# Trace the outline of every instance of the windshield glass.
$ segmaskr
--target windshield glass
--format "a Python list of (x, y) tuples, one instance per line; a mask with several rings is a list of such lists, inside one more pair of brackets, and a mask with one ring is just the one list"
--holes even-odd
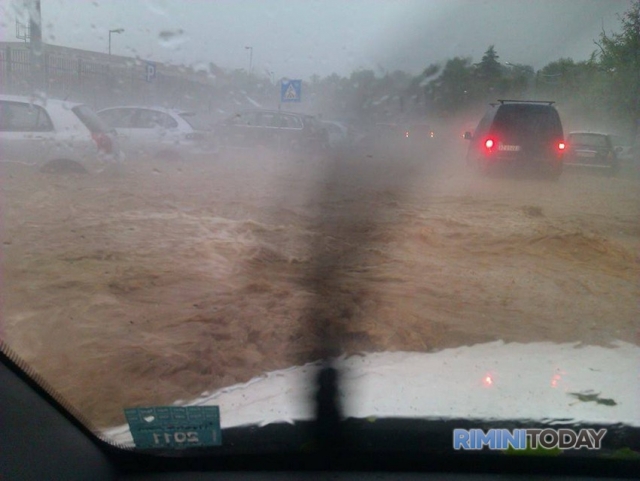
[[(576, 428), (589, 423), (638, 427), (638, 242), (640, 238), (640, 75), (640, 1), (375, 1), (179, 1), (83, 2), (6, 0), (0, 7), (5, 28), (0, 33), (0, 160), (2, 197), (2, 339), (104, 436), (123, 445), (154, 448), (216, 447), (225, 439), (163, 430), (175, 407), (217, 407), (213, 410), (180, 411), (226, 428), (308, 420), (316, 415), (317, 370), (327, 365), (337, 368), (336, 396), (342, 418), (436, 420), (529, 421), (542, 424), (562, 420)], [(607, 137), (579, 133), (597, 132), (629, 139), (629, 148), (608, 152), (570, 149), (572, 145), (600, 146)], [(142, 425), (153, 429), (145, 444), (135, 434)]]
[(556, 111), (552, 107), (539, 105), (515, 105), (508, 104), (500, 106), (498, 110), (494, 122), (494, 130), (509, 139), (532, 139), (540, 136), (544, 137), (555, 136), (562, 138), (562, 128), (558, 120)]

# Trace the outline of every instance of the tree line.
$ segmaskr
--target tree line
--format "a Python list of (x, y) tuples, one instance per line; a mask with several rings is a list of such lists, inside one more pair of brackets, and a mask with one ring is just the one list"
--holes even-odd
[[(479, 62), (474, 63), (471, 57), (454, 57), (440, 64), (430, 64), (418, 76), (402, 71), (385, 72), (361, 69), (346, 76), (334, 74), (322, 78), (314, 74), (304, 85), (305, 104), (324, 116), (357, 119), (361, 121), (382, 121), (402, 116), (446, 118), (501, 98), (553, 100), (578, 115), (594, 118), (613, 120), (631, 135), (636, 135), (640, 120), (640, 0), (634, 0), (628, 10), (619, 17), (621, 32), (608, 34), (604, 30), (594, 42), (594, 51), (588, 60), (577, 62), (570, 58), (561, 58), (551, 62), (537, 71), (531, 66), (517, 63), (502, 62), (495, 46), (489, 46)], [(235, 85), (242, 84), (248, 93), (259, 87), (260, 94), (273, 97), (274, 86), (268, 80), (237, 71), (243, 82), (232, 81)]]
[(352, 73), (348, 78), (334, 74), (322, 79), (312, 78), (309, 87), (312, 93), (329, 100), (324, 106), (334, 112), (375, 118), (402, 113), (446, 117), (499, 98), (554, 100), (580, 115), (614, 120), (632, 135), (638, 131), (640, 119), (640, 0), (635, 0), (630, 7), (619, 19), (621, 26), (620, 32), (609, 34), (603, 31), (594, 42), (594, 52), (588, 60), (576, 62), (570, 58), (562, 58), (551, 62), (536, 72), (531, 65), (502, 62), (494, 45), (489, 46), (478, 63), (474, 63), (470, 57), (454, 57), (441, 64), (428, 65), (419, 76), (413, 76), (401, 71), (377, 75), (369, 69)]

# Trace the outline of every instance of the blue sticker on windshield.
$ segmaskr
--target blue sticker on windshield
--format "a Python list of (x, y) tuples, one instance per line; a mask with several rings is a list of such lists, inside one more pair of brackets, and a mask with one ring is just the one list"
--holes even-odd
[(222, 444), (219, 410), (219, 406), (189, 406), (187, 407), (150, 407), (125, 409), (125, 415), (136, 447), (144, 449), (151, 448), (184, 448), (210, 446), (218, 446)]

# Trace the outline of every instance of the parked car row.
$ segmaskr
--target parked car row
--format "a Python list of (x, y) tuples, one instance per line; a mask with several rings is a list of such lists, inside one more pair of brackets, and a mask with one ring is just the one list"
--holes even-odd
[(220, 152), (253, 147), (266, 147), (294, 153), (325, 153), (331, 146), (327, 126), (312, 116), (296, 113), (265, 110), (251, 110), (240, 112), (215, 125), (200, 121), (195, 113), (175, 109), (141, 106), (122, 106), (106, 108), (95, 112), (88, 106), (67, 101), (0, 95), (0, 160), (31, 164), (50, 171), (60, 169), (78, 171), (99, 170), (109, 163), (119, 163), (144, 158), (172, 161), (189, 160), (199, 156), (216, 157)]
[[(243, 151), (253, 148), (268, 148), (282, 153), (305, 154), (323, 154), (342, 151), (346, 148), (387, 149), (398, 152), (400, 148), (411, 147), (411, 152), (426, 152), (436, 135), (428, 124), (416, 122), (377, 123), (366, 131), (358, 131), (347, 123), (338, 121), (323, 121), (306, 114), (262, 109), (246, 110), (235, 114), (216, 124), (200, 121), (195, 113), (182, 110), (142, 106), (126, 106), (105, 108), (96, 112), (86, 105), (59, 100), (0, 95), (0, 160), (26, 163), (36, 165), (46, 171), (63, 170), (80, 171), (104, 169), (105, 165), (122, 163), (126, 159), (148, 158), (172, 161), (189, 160), (201, 156), (216, 157), (222, 152)], [(557, 178), (565, 165), (605, 168), (615, 174), (622, 163), (640, 157), (640, 149), (618, 136), (606, 133), (583, 131), (571, 131), (565, 138), (559, 115), (552, 102), (501, 100), (491, 104), (472, 135), (467, 131), (463, 137), (471, 141), (467, 156), (467, 162), (485, 173), (501, 165), (534, 165), (543, 169), (552, 177)]]

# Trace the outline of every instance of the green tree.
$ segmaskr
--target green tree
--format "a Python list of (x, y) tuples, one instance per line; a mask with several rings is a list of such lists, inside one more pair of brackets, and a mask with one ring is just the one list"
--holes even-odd
[(532, 85), (535, 77), (535, 72), (532, 66), (521, 64), (508, 64), (509, 67), (506, 73), (507, 87), (511, 94), (518, 96), (523, 96), (529, 89)]
[(567, 95), (575, 95), (578, 85), (577, 86), (578, 70), (576, 64), (571, 58), (561, 58), (561, 59), (551, 62), (545, 66), (538, 72), (536, 80), (540, 90), (546, 94), (554, 97), (554, 100), (564, 100)]
[(498, 61), (499, 57), (495, 50), (494, 45), (491, 45), (485, 52), (481, 60), (477, 65), (477, 69), (476, 71), (479, 78), (486, 79), (492, 81), (496, 81), (500, 79), (502, 75), (502, 70), (500, 62)]
[(331, 75), (323, 78), (316, 84), (311, 83), (310, 88), (316, 93), (319, 100), (319, 105), (323, 113), (328, 116), (344, 113), (348, 107), (348, 80), (333, 72)]
[(440, 66), (436, 64), (430, 64), (422, 73), (420, 76), (420, 79), (427, 79), (434, 76), (438, 74), (440, 70)]
[(600, 67), (594, 56), (589, 61), (576, 62), (570, 58), (561, 58), (548, 64), (536, 73), (536, 97), (556, 101), (560, 103), (564, 112), (575, 118), (592, 125), (606, 125), (612, 129), (614, 117), (608, 110), (608, 85), (610, 80)]
[(630, 127), (631, 133), (638, 135), (640, 116), (640, 0), (634, 0), (629, 9), (620, 17), (622, 32), (608, 35), (604, 32), (601, 34), (599, 42), (595, 42), (599, 48), (598, 58), (600, 67), (608, 76), (608, 89), (605, 93), (609, 112), (613, 111), (623, 119)]
[(498, 60), (499, 57), (495, 50), (494, 45), (491, 45), (485, 52), (481, 60), (475, 67), (474, 76), (481, 86), (483, 91), (487, 96), (491, 97), (496, 93), (506, 90), (506, 85), (503, 81), (503, 67)]
[(429, 82), (440, 72), (441, 68), (438, 64), (433, 63), (423, 70), (421, 74), (413, 78), (406, 90), (407, 97), (411, 99), (414, 106), (420, 106), (423, 113), (427, 114), (431, 105), (430, 99)]
[(374, 90), (376, 82), (375, 72), (371, 70), (359, 70), (352, 73), (349, 79), (349, 85), (351, 93), (350, 98), (352, 111), (361, 117), (367, 116), (370, 112), (375, 90)]
[(453, 113), (469, 105), (475, 96), (474, 83), (473, 75), (474, 71), (470, 58), (456, 57), (447, 61), (440, 75), (435, 79), (429, 82), (426, 88), (427, 95), (432, 101), (437, 110), (443, 113)]

